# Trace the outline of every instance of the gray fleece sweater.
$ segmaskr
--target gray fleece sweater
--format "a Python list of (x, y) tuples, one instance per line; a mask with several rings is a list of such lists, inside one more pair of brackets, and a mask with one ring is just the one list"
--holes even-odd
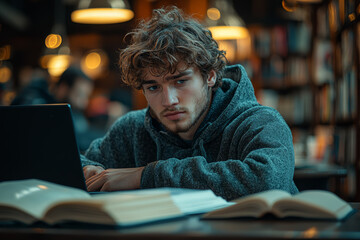
[(106, 168), (124, 168), (145, 166), (141, 180), (141, 188), (168, 187), (176, 187), (202, 189), (212, 189), (214, 193), (228, 200), (268, 189), (281, 189), (294, 194), (298, 191), (293, 181), (294, 165), (294, 155), (291, 131), (279, 113), (274, 109), (260, 105), (256, 99), (252, 85), (243, 67), (239, 65), (227, 67), (222, 87), (216, 90), (209, 112), (195, 134), (193, 141), (189, 142), (184, 141), (176, 135), (166, 131), (157, 121), (150, 116), (148, 109), (139, 110), (130, 112), (117, 120), (105, 136), (92, 142), (82, 159), (83, 166), (92, 164), (102, 166)]

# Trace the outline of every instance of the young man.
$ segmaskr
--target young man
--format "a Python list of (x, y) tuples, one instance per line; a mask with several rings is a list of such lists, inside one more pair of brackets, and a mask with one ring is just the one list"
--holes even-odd
[(260, 191), (271, 189), (282, 189), (292, 193), (298, 192), (293, 180), (294, 164), (294, 156), (291, 132), (282, 117), (274, 109), (258, 104), (251, 83), (241, 65), (225, 67), (225, 56), (209, 32), (193, 19), (185, 17), (176, 7), (168, 9), (154, 10), (152, 19), (139, 25), (138, 29), (131, 33), (132, 38), (129, 46), (122, 51), (119, 62), (124, 82), (143, 91), (148, 103), (148, 109), (131, 112), (119, 119), (102, 139), (95, 140), (82, 158), (86, 181), (89, 191), (109, 191), (127, 189), (165, 187), (177, 187), (203, 189), (212, 189), (216, 194), (229, 200)]

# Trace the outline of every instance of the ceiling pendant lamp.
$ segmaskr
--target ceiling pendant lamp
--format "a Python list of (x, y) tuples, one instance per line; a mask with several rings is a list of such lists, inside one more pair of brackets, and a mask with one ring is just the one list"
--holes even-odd
[(245, 26), (245, 24), (241, 17), (235, 12), (232, 0), (212, 0), (207, 11), (207, 15), (205, 20), (205, 24), (212, 34), (213, 38), (218, 42), (219, 48), (226, 51), (226, 56), (229, 62), (233, 63), (245, 60), (250, 56), (251, 52), (251, 37), (249, 31)]
[(72, 21), (77, 23), (88, 24), (111, 24), (125, 22), (131, 20), (134, 16), (134, 12), (130, 8), (129, 3), (125, 0), (80, 0), (79, 2), (78, 9), (72, 12), (71, 17)]
[(245, 38), (249, 38), (249, 32), (245, 25), (244, 21), (241, 18), (235, 11), (232, 4), (232, 1), (226, 0), (213, 0), (209, 7), (207, 11), (207, 16), (205, 22), (205, 24), (211, 32), (215, 40), (231, 40)]

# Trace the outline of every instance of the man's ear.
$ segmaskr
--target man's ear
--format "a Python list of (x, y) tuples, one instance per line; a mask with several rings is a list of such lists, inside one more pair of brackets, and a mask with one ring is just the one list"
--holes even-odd
[(207, 83), (209, 87), (213, 87), (215, 85), (216, 81), (216, 77), (217, 75), (215, 71), (213, 70), (211, 70), (208, 75), (207, 82)]

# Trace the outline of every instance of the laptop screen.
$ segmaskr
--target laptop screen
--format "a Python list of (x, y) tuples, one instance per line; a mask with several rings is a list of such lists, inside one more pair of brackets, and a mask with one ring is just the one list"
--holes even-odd
[(85, 182), (81, 165), (79, 151), (75, 135), (71, 109), (70, 105), (66, 104), (46, 104), (43, 105), (0, 106), (0, 154), (1, 158), (0, 177), (0, 181), (36, 178), (64, 185), (78, 188), (86, 190)]

